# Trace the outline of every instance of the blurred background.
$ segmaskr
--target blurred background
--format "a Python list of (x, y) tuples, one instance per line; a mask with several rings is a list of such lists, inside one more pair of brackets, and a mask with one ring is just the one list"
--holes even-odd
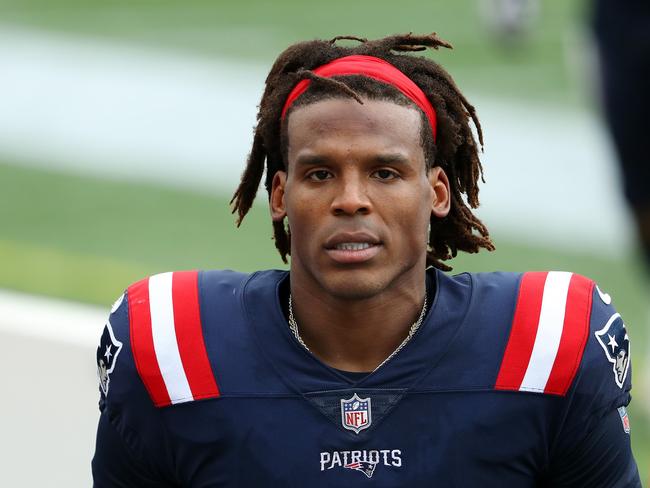
[(617, 163), (599, 105), (598, 61), (590, 29), (590, 3), (585, 0), (402, 0), (398, 4), (384, 0), (301, 2), (294, 0), (261, 1), (153, 0), (0, 0), (0, 379), (5, 386), (0, 417), (0, 455), (7, 463), (0, 473), (3, 486), (88, 486), (98, 412), (94, 349), (110, 305), (130, 283), (152, 273), (192, 268), (232, 268), (245, 271), (283, 266), (271, 239), (272, 232), (265, 193), (238, 230), (227, 206), (248, 154), (265, 75), (278, 53), (294, 41), (348, 34), (372, 38), (399, 32), (436, 32), (455, 48), (427, 54), (447, 68), (479, 113), (485, 134), (484, 179), (479, 214), (493, 234), (498, 251), (458, 257), (451, 263), (456, 271), (567, 269), (587, 275), (613, 296), (632, 336), (635, 385), (631, 414), (633, 444), (643, 479), (648, 479), (650, 455), (650, 395), (648, 285), (633, 226), (623, 199)]

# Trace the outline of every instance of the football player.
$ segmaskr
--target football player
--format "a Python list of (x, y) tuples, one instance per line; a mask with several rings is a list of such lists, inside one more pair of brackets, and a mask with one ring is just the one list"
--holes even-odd
[(631, 383), (629, 336), (610, 299), (587, 278), (567, 272), (498, 273), (449, 275), (447, 261), (461, 251), (493, 250), (487, 229), (471, 210), (478, 205), (481, 129), (475, 110), (439, 64), (411, 52), (450, 46), (434, 35), (398, 35), (341, 47), (338, 39), (297, 43), (280, 55), (267, 78), (250, 157), (232, 204), (241, 221), (251, 207), (264, 172), (276, 245), (283, 260), (291, 256), (290, 271), (261, 271), (250, 275), (229, 271), (172, 272), (152, 276), (130, 286), (114, 307), (98, 350), (98, 359), (111, 357), (100, 392), (100, 417), (93, 468), (95, 486), (360, 486), (366, 482), (375, 486), (640, 487), (630, 444), (629, 404)]

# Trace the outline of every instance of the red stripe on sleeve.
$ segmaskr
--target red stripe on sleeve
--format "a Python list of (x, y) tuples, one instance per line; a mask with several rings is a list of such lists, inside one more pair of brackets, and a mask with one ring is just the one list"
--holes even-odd
[(171, 405), (171, 400), (163, 380), (155, 352), (153, 340), (149, 296), (149, 282), (148, 278), (131, 285), (128, 289), (128, 298), (131, 344), (135, 364), (138, 372), (150, 396), (157, 407)]
[(558, 351), (549, 378), (543, 392), (561, 395), (565, 395), (572, 383), (582, 358), (588, 335), (594, 282), (582, 276), (574, 274), (571, 279), (568, 291), (563, 330)]
[(536, 337), (542, 302), (544, 287), (548, 272), (526, 272), (522, 277), (510, 335), (496, 382), (495, 389), (502, 390), (519, 390), (529, 363)]
[(198, 271), (193, 271), (173, 272), (172, 287), (175, 331), (181, 359), (194, 400), (219, 396), (219, 392), (206, 350), (201, 322), (198, 292)]

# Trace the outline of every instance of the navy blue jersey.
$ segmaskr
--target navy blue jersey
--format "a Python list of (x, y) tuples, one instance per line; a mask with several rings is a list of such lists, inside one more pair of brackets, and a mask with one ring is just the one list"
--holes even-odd
[(282, 307), (281, 285), (289, 278), (285, 271), (264, 271), (249, 275), (226, 271), (164, 273), (134, 284), (114, 306), (97, 352), (100, 381), (100, 418), (93, 467), (95, 486), (338, 486), (494, 486), (521, 487), (544, 486), (635, 487), (641, 485), (630, 447), (629, 421), (625, 408), (630, 401), (631, 375), (629, 338), (622, 320), (611, 305), (611, 299), (586, 278), (564, 272), (462, 274), (453, 277), (432, 269), (427, 272), (435, 284), (435, 296), (420, 329), (401, 351), (379, 369), (367, 375), (349, 375), (325, 365), (300, 345), (290, 331)]

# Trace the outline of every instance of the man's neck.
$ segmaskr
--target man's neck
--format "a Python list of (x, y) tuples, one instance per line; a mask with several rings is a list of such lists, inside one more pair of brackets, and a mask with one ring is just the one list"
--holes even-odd
[(396, 286), (372, 297), (363, 299), (341, 299), (325, 293), (313, 293), (306, 287), (297, 286), (292, 280), (291, 289), (294, 315), (300, 336), (313, 354), (325, 363), (334, 368), (352, 372), (370, 372), (382, 363), (402, 342), (407, 336), (411, 327), (418, 319), (421, 313), (426, 293), (425, 277), (424, 272), (414, 285)]

